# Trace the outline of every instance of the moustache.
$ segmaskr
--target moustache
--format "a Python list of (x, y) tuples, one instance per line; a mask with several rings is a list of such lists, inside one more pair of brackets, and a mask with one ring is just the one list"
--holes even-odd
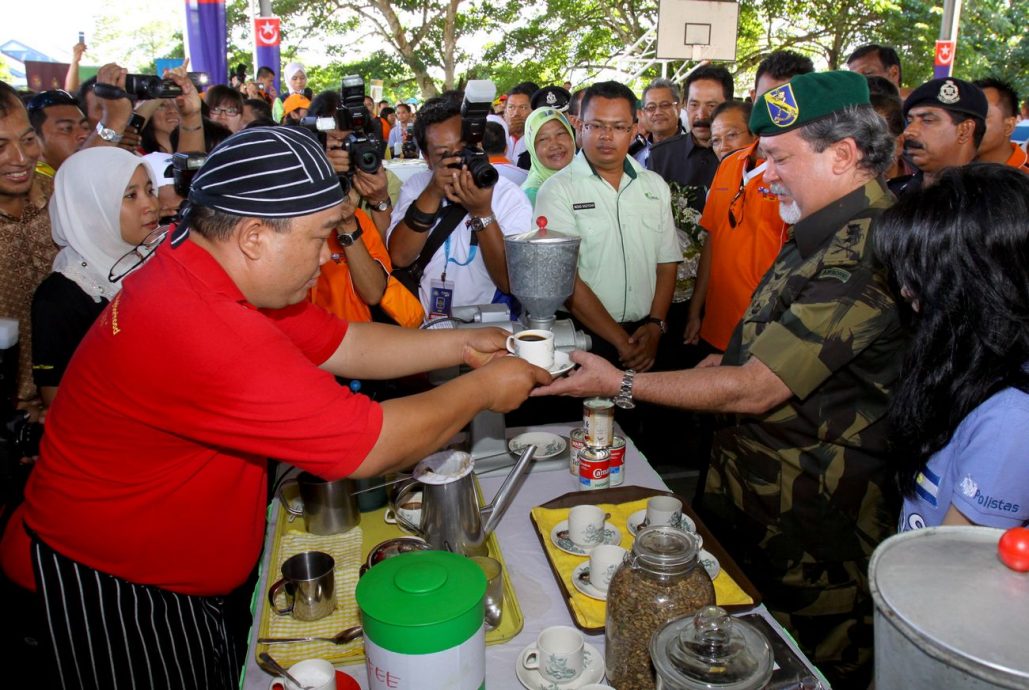
[(783, 196), (791, 196), (790, 192), (785, 186), (780, 183), (772, 183), (769, 188), (772, 194)]
[(695, 128), (706, 128), (710, 129), (712, 122), (710, 119), (697, 119), (692, 122), (691, 126)]
[(905, 151), (917, 149), (924, 149), (924, 144), (916, 140), (909, 140), (904, 142), (904, 149)]

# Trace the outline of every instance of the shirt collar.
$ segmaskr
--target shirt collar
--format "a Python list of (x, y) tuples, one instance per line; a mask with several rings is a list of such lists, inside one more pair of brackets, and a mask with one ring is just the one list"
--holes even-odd
[(807, 258), (824, 245), (827, 240), (838, 232), (846, 223), (879, 200), (887, 193), (880, 181), (875, 178), (795, 224), (792, 229), (792, 233), (802, 257)]
[[(623, 173), (634, 180), (638, 177), (638, 171), (644, 168), (632, 157), (627, 155), (623, 161)], [(589, 174), (600, 177), (596, 169), (586, 156), (584, 151), (580, 150), (573, 163), (577, 163), (578, 167), (584, 170), (588, 170)]]

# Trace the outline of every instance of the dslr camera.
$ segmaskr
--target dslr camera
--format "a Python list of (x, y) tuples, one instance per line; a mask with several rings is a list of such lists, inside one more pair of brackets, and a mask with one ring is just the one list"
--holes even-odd
[(476, 186), (483, 189), (493, 187), (499, 179), (499, 173), (490, 163), (487, 156), (481, 149), (488, 115), (492, 112), (492, 103), (496, 93), (495, 85), (490, 80), (470, 80), (465, 90), (465, 96), (461, 106), (461, 112), (463, 135), (466, 146), (461, 151), (444, 153), (444, 157), (460, 157), (460, 161), (449, 166), (458, 169), (465, 165), (471, 174)]
[[(154, 75), (126, 74), (125, 90), (130, 96), (138, 100), (161, 99), (174, 98), (182, 95), (182, 90), (172, 79), (164, 79)], [(202, 91), (209, 83), (208, 74), (201, 72), (190, 72), (186, 74), (194, 84), (198, 91)]]
[(355, 75), (343, 77), (340, 93), (340, 104), (331, 116), (309, 116), (302, 119), (300, 124), (317, 134), (333, 130), (351, 131), (341, 146), (349, 153), (351, 167), (347, 174), (352, 175), (357, 169), (369, 173), (375, 173), (383, 163), (383, 143), (373, 132), (370, 127), (370, 115), (364, 105), (365, 89), (363, 77)]

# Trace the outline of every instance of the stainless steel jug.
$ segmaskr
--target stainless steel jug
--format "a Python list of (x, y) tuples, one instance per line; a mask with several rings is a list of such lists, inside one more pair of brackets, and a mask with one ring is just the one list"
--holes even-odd
[(394, 499), (394, 506), (403, 503), (406, 496), (413, 491), (422, 490), (421, 524), (415, 525), (397, 511), (396, 520), (404, 527), (422, 537), (433, 549), (445, 550), (470, 556), (487, 555), (485, 540), (494, 530), (507, 508), (513, 495), (514, 484), (524, 473), (536, 450), (534, 445), (526, 447), (489, 506), (479, 509), (472, 474), (474, 465), (470, 454), (458, 451), (443, 451), (426, 457), (414, 468), (414, 481), (398, 491)]
[[(348, 479), (327, 481), (307, 472), (303, 472), (298, 477), (288, 479), (281, 484), (278, 493), (281, 504), (291, 515), (304, 517), (306, 529), (310, 534), (327, 535), (345, 533), (360, 523), (360, 516), (356, 497), (351, 495), (356, 489), (353, 481)], [(303, 505), (302, 509), (294, 508), (285, 497), (284, 489), (292, 483), (297, 484)]]

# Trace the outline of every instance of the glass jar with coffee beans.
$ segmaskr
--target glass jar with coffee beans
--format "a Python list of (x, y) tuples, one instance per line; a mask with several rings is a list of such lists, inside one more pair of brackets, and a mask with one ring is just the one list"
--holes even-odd
[(673, 619), (692, 614), (704, 607), (715, 603), (713, 583), (699, 562), (700, 540), (696, 535), (670, 526), (652, 526), (638, 533), (631, 553), (612, 577), (607, 596), (606, 629), (606, 666), (609, 683), (620, 690), (654, 690), (656, 683), (648, 647), (652, 634)]

